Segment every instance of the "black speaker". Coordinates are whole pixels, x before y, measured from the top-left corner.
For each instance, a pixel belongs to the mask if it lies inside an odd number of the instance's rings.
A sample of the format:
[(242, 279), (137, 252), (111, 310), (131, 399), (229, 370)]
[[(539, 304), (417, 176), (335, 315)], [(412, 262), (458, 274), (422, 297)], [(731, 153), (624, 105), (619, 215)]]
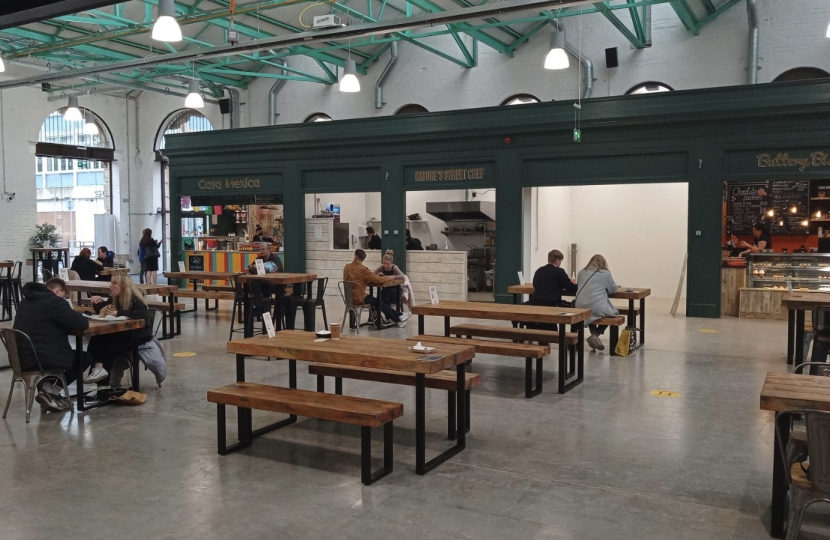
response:
[(619, 66), (618, 62), (617, 47), (612, 47), (614, 48), (609, 48), (605, 49), (606, 68), (615, 68)]
[(229, 114), (231, 111), (231, 106), (230, 99), (220, 99), (219, 101), (219, 105), (221, 114)]

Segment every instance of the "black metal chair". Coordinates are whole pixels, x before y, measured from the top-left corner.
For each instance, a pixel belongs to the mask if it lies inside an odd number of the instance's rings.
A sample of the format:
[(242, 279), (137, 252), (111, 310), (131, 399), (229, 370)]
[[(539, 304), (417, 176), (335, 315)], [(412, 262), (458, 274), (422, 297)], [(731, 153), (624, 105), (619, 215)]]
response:
[(22, 298), (22, 280), (21, 276), (22, 272), (22, 261), (16, 261), (11, 275), (12, 283), (13, 301), (16, 309)]
[[(244, 285), (239, 279), (240, 274), (235, 274), (231, 276), (230, 280), (234, 290), (234, 297), (229, 337), (229, 341), (232, 341), (234, 333), (241, 333), (244, 335)], [(257, 307), (253, 298), (251, 300), (254, 313), (258, 313), (262, 310)], [(254, 330), (254, 335), (266, 332)], [(236, 326), (241, 324), (241, 328)]]
[(312, 299), (310, 283), (307, 289), (307, 297), (297, 301), (297, 309), (302, 308), (305, 310), (305, 306), (310, 306), (314, 309), (321, 309), (324, 322), (325, 330), (329, 329), (325, 304), (324, 295), (327, 287), (328, 277), (317, 278), (317, 285), (316, 296)]

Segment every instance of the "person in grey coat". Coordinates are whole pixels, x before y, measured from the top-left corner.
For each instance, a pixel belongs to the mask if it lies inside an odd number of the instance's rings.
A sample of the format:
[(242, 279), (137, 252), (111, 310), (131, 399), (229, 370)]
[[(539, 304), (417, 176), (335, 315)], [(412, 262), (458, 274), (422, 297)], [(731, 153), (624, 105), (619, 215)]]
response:
[(606, 317), (615, 317), (619, 315), (618, 310), (610, 302), (609, 295), (617, 292), (618, 288), (608, 268), (606, 260), (602, 255), (596, 254), (590, 260), (584, 269), (580, 271), (577, 277), (578, 287), (575, 304), (576, 308), (592, 309), (592, 314), (585, 322), (588, 326), (590, 334), (586, 341), (593, 350), (605, 350), (600, 338), (608, 326), (592, 324), (597, 320)]

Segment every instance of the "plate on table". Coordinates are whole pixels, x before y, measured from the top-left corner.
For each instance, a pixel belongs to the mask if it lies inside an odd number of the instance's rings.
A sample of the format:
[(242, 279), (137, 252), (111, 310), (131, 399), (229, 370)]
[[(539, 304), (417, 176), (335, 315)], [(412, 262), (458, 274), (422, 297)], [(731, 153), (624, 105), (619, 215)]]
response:
[(414, 346), (410, 346), (409, 348), (412, 352), (421, 353), (428, 353), (435, 350), (437, 348), (433, 347), (424, 347), (418, 348)]
[(108, 315), (105, 317), (100, 317), (99, 315), (95, 314), (84, 313), (84, 316), (91, 319), (105, 322), (122, 321), (129, 320), (129, 318), (125, 316), (121, 316), (115, 317), (117, 316)]

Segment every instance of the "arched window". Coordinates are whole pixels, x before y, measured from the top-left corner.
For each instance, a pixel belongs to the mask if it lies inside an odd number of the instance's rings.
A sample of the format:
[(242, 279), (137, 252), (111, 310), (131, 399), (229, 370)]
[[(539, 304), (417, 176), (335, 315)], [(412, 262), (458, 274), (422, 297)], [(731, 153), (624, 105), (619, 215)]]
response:
[[(108, 128), (96, 114), (86, 109), (80, 109), (86, 120), (79, 121), (67, 121), (64, 117), (67, 108), (65, 107), (54, 112), (47, 117), (42, 126), (38, 136), (38, 143), (64, 145), (78, 147), (102, 148), (113, 149), (112, 138)], [(94, 128), (86, 124), (87, 117)]]
[(161, 127), (157, 136), (155, 150), (163, 150), (165, 147), (165, 139), (166, 135), (208, 131), (212, 131), (213, 127), (211, 123), (204, 115), (197, 111), (192, 109), (182, 109), (169, 115)]
[(529, 94), (518, 94), (508, 98), (503, 102), (501, 104), (502, 106), (517, 105), (533, 103), (538, 103), (541, 101), (534, 96)]
[(331, 117), (323, 113), (314, 113), (306, 118), (303, 122), (305, 123), (322, 122), (332, 121)]
[(429, 111), (424, 107), (420, 105), (414, 104), (409, 104), (402, 107), (395, 112), (395, 115), (404, 115), (415, 114), (428, 113)]
[(810, 67), (797, 67), (784, 72), (774, 79), (773, 82), (783, 82), (817, 79), (830, 77), (830, 73), (818, 68)]
[(625, 95), (656, 93), (674, 91), (671, 87), (662, 83), (650, 81), (636, 85), (627, 91)]

